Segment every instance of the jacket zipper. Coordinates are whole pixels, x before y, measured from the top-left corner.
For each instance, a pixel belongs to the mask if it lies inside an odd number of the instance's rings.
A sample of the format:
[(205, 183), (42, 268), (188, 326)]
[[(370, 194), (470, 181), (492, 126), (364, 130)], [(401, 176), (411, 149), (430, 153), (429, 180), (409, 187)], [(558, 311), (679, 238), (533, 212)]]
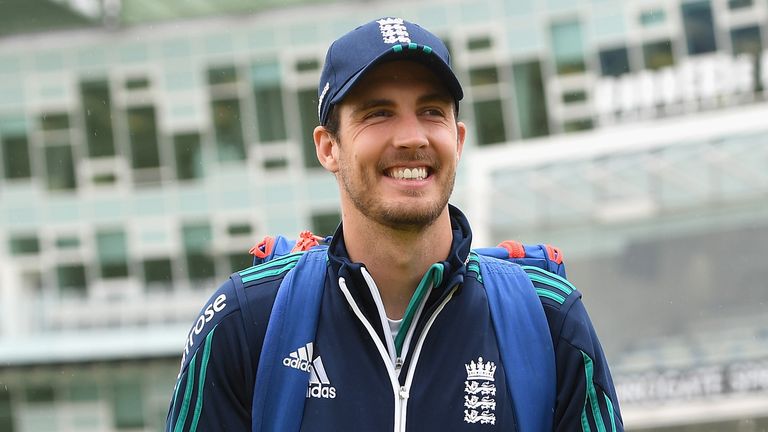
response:
[[(458, 285), (454, 287), (438, 306), (427, 322), (423, 330), (420, 334), (406, 376), (405, 384), (401, 386), (398, 379), (403, 363), (403, 359), (407, 354), (407, 343), (401, 356), (397, 357), (394, 352), (390, 353), (384, 345), (371, 325), (365, 317), (349, 291), (344, 278), (339, 277), (339, 286), (348, 303), (357, 317), (369, 333), (374, 342), (385, 365), (391, 382), (395, 399), (394, 410), (394, 432), (405, 432), (406, 422), (407, 404), (409, 397), (409, 391), (424, 341), (433, 323), (446, 304), (452, 297)], [(378, 309), (380, 317), (384, 318), (382, 305), (380, 296), (374, 294), (374, 299)], [(378, 294), (378, 290), (369, 274), (366, 280), (370, 289)], [(388, 344), (392, 338), (384, 326), (384, 334)], [(410, 328), (406, 341), (410, 340), (413, 332)], [(412, 329), (416, 328), (415, 321)]]
[(423, 330), (420, 334), (415, 347), (405, 380), (405, 385), (401, 387), (400, 399), (402, 406), (400, 410), (401, 414), (401, 424), (400, 431), (405, 431), (407, 406), (409, 394), (409, 390), (411, 387), (414, 376), (416, 366), (418, 362), (425, 339), (432, 325), (445, 306), (451, 299), (459, 285), (455, 285), (451, 290), (447, 296), (443, 299), (434, 312), (429, 318)]
[(400, 416), (400, 412), (401, 406), (398, 400), (400, 388), (399, 383), (395, 374), (395, 370), (393, 361), (380, 339), (371, 325), (365, 317), (357, 304), (354, 300), (347, 286), (344, 278), (340, 277), (338, 281), (341, 290), (348, 303), (357, 317), (369, 333), (386, 367), (395, 397), (395, 431), (398, 431), (398, 420)]

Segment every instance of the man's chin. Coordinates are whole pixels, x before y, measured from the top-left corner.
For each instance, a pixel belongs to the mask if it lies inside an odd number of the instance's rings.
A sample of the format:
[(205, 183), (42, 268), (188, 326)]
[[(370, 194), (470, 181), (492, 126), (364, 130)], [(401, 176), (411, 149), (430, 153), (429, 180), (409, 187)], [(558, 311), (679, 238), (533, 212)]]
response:
[(405, 231), (420, 231), (434, 224), (445, 208), (445, 206), (435, 206), (428, 208), (415, 208), (404, 205), (384, 210), (377, 217), (380, 223), (393, 229)]

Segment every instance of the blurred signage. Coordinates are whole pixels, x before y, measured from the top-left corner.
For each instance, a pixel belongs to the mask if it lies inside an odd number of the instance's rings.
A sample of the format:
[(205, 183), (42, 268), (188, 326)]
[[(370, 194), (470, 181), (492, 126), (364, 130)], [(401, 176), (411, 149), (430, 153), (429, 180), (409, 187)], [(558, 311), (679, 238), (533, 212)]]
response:
[(673, 400), (705, 399), (713, 396), (762, 392), (768, 393), (768, 359), (761, 360), (692, 368), (659, 370), (627, 375), (617, 375), (615, 378), (617, 393), (622, 404), (632, 404)]
[(758, 79), (764, 88), (768, 87), (768, 54), (761, 56), (763, 64), (761, 64), (762, 76), (757, 77), (755, 60), (752, 55), (744, 54), (734, 57), (724, 53), (717, 53), (686, 58), (676, 65), (654, 70), (646, 70), (617, 77), (602, 77), (597, 80), (594, 90), (594, 107), (598, 116), (604, 120), (615, 120), (627, 115), (666, 109), (670, 114), (675, 110), (686, 111), (738, 104), (745, 98), (750, 99), (757, 88)]

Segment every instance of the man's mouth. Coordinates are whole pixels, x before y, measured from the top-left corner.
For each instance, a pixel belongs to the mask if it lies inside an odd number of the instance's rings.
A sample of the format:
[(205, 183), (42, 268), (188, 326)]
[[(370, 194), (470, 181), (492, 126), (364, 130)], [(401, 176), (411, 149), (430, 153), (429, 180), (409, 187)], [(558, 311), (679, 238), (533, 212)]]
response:
[(423, 180), (429, 176), (429, 172), (427, 167), (419, 167), (409, 168), (399, 167), (395, 167), (390, 169), (386, 171), (386, 176), (399, 180)]

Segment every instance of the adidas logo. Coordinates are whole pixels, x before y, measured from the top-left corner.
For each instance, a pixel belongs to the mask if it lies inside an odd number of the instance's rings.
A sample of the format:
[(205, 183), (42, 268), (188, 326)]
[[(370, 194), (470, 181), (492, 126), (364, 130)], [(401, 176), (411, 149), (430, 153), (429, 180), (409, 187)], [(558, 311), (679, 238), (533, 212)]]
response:
[(313, 354), (313, 343), (311, 342), (302, 347), (290, 353), (289, 356), (283, 359), (283, 365), (285, 366), (304, 371), (310, 371), (312, 354)]
[(336, 389), (331, 384), (324, 367), (321, 357), (318, 356), (312, 360), (313, 354), (313, 343), (311, 342), (304, 346), (290, 353), (289, 356), (283, 359), (284, 366), (296, 369), (310, 373), (306, 397), (311, 398), (309, 397), (332, 399), (336, 397)]

